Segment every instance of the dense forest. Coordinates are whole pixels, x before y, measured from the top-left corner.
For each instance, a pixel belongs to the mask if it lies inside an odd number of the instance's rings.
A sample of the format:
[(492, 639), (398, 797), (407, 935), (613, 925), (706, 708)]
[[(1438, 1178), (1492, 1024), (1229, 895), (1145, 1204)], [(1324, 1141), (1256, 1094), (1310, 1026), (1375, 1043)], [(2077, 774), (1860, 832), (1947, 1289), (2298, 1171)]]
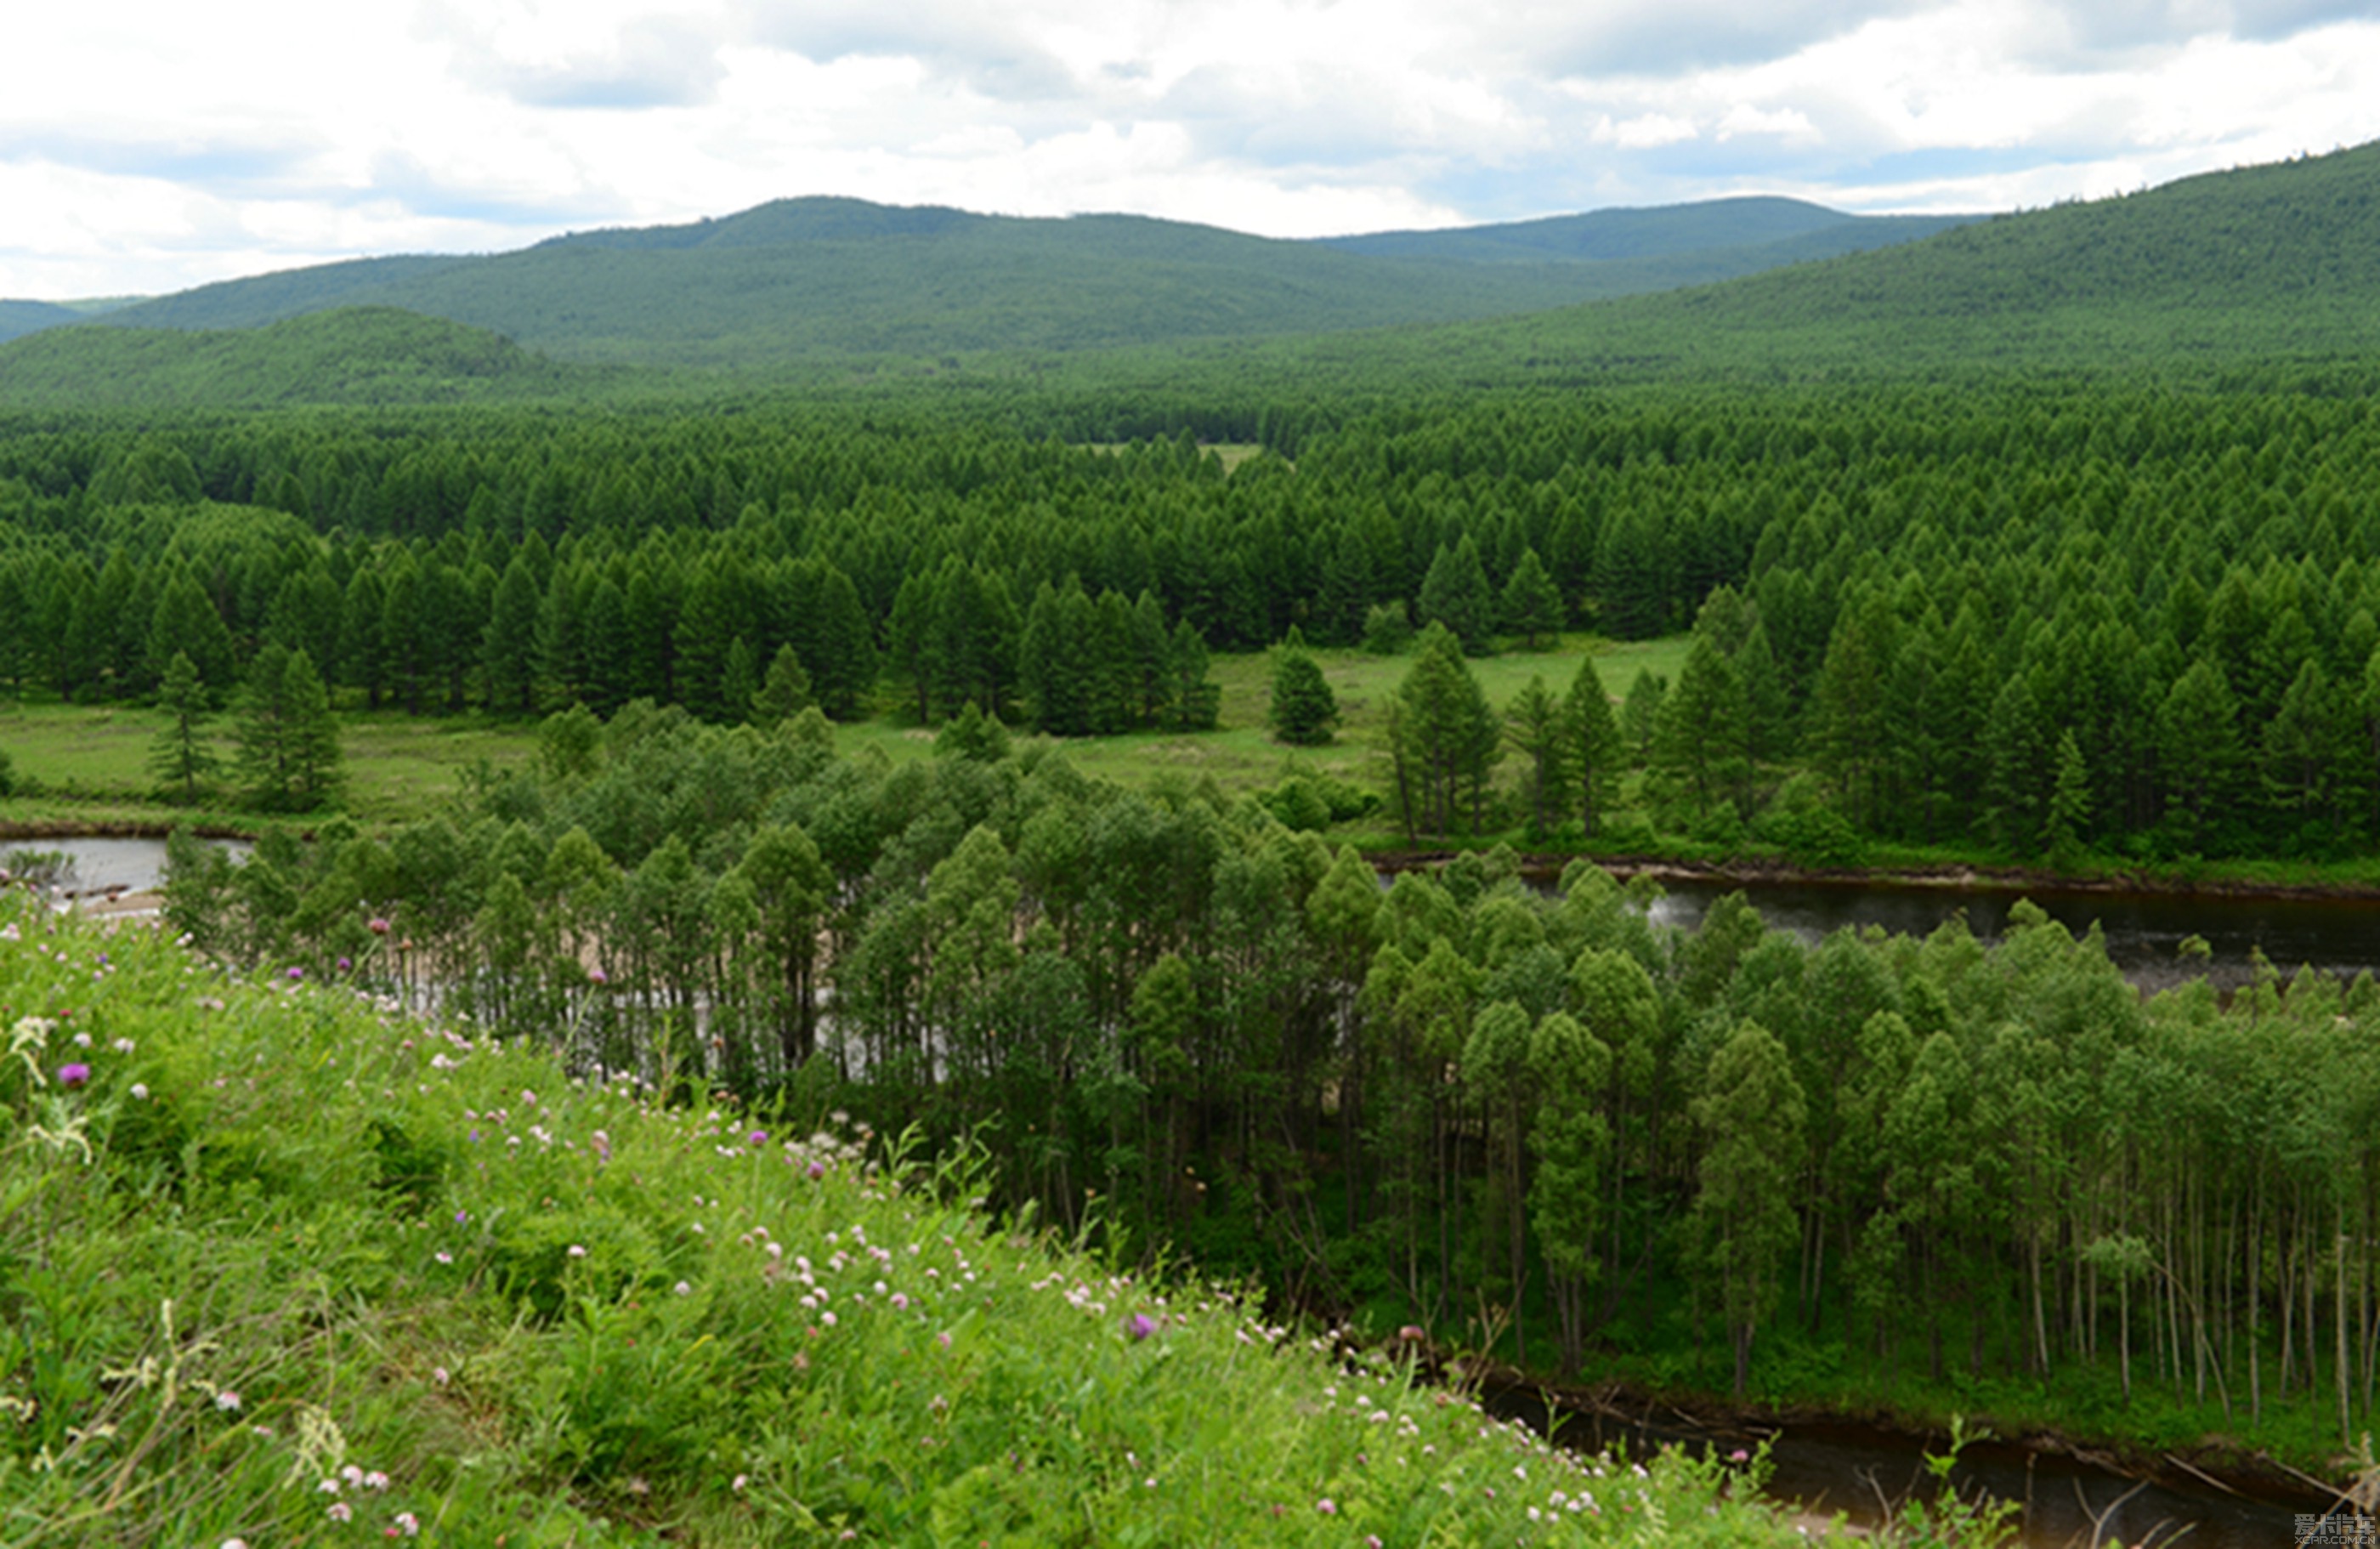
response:
[(179, 837), (167, 917), (201, 946), (468, 1015), (488, 1031), (685, 1092), (785, 1092), (990, 1146), (1003, 1201), (1136, 1255), (1184, 1250), (1211, 1274), (1252, 1269), (1293, 1302), (1424, 1311), (1434, 1323), (1506, 1307), (1525, 1360), (1574, 1371), (1590, 1346), (1690, 1380), (1752, 1385), (2100, 1381), (2108, 1403), (2155, 1394), (2207, 1430), (2301, 1416), (2337, 1437), (2370, 1421), (2379, 1359), (2373, 983), (2265, 974), (2225, 1006), (2202, 982), (2143, 1004), (2097, 945), (2021, 908), (2009, 939), (1989, 950), (1954, 921), (1924, 940), (1839, 933), (1813, 946), (1767, 929), (1738, 896), (1687, 935), (1648, 924), (1645, 894), (1577, 861), (1549, 892), (1499, 850), (1382, 884), (1368, 861), (1282, 825), (1262, 803), (1173, 781), (1142, 793), (1084, 778), (1051, 748), (1010, 757), (946, 728), (940, 758), (899, 767), (839, 758), (815, 709), (779, 731), (712, 726), (639, 702), (601, 728), (582, 710), (550, 719), (536, 769), (483, 779), (450, 813), (376, 835), (334, 822), (309, 847), (276, 836), (242, 867)]
[(564, 418), (525, 410), (305, 412), (149, 427), (22, 428), (0, 442), (0, 683), (81, 701), (153, 697), (177, 651), (220, 704), (267, 644), (300, 652), (346, 701), (430, 714), (480, 706), (518, 715), (652, 699), (716, 723), (778, 718), (814, 701), (838, 721), (896, 713), (931, 726), (962, 710), (1062, 736), (1212, 724), (1207, 654), (1305, 640), (1395, 649), (1403, 627), (1444, 626), (1473, 654), (1567, 628), (1625, 640), (1694, 631), (1677, 682), (1610, 683), (1625, 738), (1527, 705), (1487, 706), (1467, 799), (1420, 830), (1601, 836), (1596, 774), (1644, 768), (1640, 822), (1729, 845), (1754, 829), (1811, 846), (1861, 834), (2017, 853), (2342, 856), (2380, 834), (2380, 509), (2371, 495), (2380, 439), (2365, 399), (2047, 385), (1994, 391), (1654, 392), (1420, 405), (1284, 429), (1280, 445), (1230, 469), (1180, 431), (1126, 445), (1060, 440), (1100, 429), (1069, 422), (1029, 432), (843, 410)]

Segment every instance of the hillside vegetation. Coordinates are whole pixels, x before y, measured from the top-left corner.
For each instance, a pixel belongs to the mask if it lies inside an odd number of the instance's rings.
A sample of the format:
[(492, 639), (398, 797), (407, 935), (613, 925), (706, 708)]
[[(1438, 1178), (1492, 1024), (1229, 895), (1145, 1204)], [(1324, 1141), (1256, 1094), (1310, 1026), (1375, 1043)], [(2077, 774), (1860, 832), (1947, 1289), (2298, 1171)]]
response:
[(1275, 336), (1502, 315), (1718, 278), (1858, 245), (1908, 240), (1944, 223), (1873, 223), (1802, 204), (1782, 218), (1763, 201), (1731, 201), (1615, 216), (1584, 216), (1530, 226), (1325, 244), (1268, 239), (1184, 223), (1113, 214), (1043, 219), (984, 216), (945, 208), (892, 208), (844, 198), (780, 200), (719, 221), (574, 234), (497, 257), (372, 259), (222, 283), (129, 308), (109, 319), (127, 327), (240, 328), (327, 306), (392, 305), (496, 330), (560, 357), (771, 369), (790, 358), (1079, 350), (1206, 338)]
[(1723, 1490), (1724, 1468), (1665, 1457), (1647, 1470), (1559, 1455), (1378, 1357), (1339, 1365), (1226, 1292), (1113, 1275), (1090, 1257), (969, 1213), (970, 1175), (793, 1106), (762, 1116), (702, 1106), (668, 1072), (571, 1071), (549, 1055), (416, 1021), (373, 994), (374, 974), (229, 980), (143, 927), (105, 934), (46, 915), (21, 894), (0, 898), (0, 1537), (14, 1546), (337, 1543), (348, 1537), (455, 1543), (1400, 1543), (1758, 1544), (1804, 1542), (1768, 1509)]
[(310, 314), (248, 332), (190, 332), (90, 325), (42, 331), (0, 348), (0, 406), (66, 402), (90, 406), (221, 408), (293, 404), (441, 403), (511, 395), (557, 396), (590, 383), (588, 373), (567, 373), (493, 333), (410, 312), (375, 306)]

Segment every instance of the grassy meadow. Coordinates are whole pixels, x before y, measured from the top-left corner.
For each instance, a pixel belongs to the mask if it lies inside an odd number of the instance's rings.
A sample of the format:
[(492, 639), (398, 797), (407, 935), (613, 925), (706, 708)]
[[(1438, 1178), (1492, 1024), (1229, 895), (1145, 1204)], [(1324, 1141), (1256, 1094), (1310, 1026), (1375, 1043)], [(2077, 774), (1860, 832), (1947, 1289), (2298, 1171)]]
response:
[[(1215, 656), (1209, 673), (1221, 690), (1219, 729), (1194, 735), (1146, 732), (1070, 740), (1066, 753), (1084, 773), (1134, 786), (1168, 774), (1214, 782), (1230, 794), (1262, 789), (1295, 768), (1368, 787), (1382, 783), (1386, 703), (1411, 665), (1411, 659), (1318, 648), (1312, 653), (1338, 701), (1342, 717), (1336, 742), (1318, 749), (1293, 748), (1274, 740), (1267, 727), (1272, 659), (1267, 653)], [(195, 811), (161, 801), (146, 763), (164, 717), (148, 705), (0, 701), (0, 746), (33, 793), (0, 799), (0, 823), (24, 830), (98, 825), (166, 825), (191, 820), (204, 826), (253, 827), (260, 820), (229, 806), (219, 785), (215, 799)], [(366, 826), (406, 822), (434, 811), (481, 761), (499, 769), (534, 755), (536, 723), (481, 714), (422, 718), (347, 707), (339, 715), (346, 779), (343, 809)], [(1607, 689), (1616, 699), (1643, 667), (1674, 679), (1687, 652), (1686, 637), (1622, 644), (1574, 634), (1544, 652), (1510, 651), (1470, 663), (1492, 703), (1506, 704), (1535, 674), (1558, 694), (1567, 688), (1583, 654), (1592, 651)], [(872, 720), (837, 727), (837, 746), (848, 755), (872, 747), (895, 762), (931, 755), (934, 733), (892, 707)], [(212, 728), (226, 762), (233, 751), (227, 716)], [(903, 696), (888, 691), (880, 697), (888, 707), (901, 705)]]

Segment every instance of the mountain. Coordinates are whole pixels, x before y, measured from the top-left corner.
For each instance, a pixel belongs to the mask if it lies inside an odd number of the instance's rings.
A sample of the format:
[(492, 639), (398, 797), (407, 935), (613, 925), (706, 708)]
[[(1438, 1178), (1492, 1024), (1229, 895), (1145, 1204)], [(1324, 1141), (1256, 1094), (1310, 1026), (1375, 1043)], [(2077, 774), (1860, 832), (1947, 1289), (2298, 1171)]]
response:
[[(1483, 323), (1281, 346), (1257, 352), (1282, 379), (1429, 380), (1444, 384), (1579, 384), (1674, 375), (1767, 380), (1814, 375), (1935, 375), (1985, 369), (2229, 376), (2249, 369), (2267, 380), (2373, 379), (2380, 358), (2380, 142), (2313, 157), (2192, 177), (2148, 190), (1967, 222), (1923, 241), (1784, 268), (1719, 284)], [(1230, 367), (1239, 376), (1269, 368), (1245, 353)]]
[(425, 403), (571, 390), (596, 373), (556, 367), (498, 335), (395, 309), (356, 308), (313, 313), (253, 329), (200, 332), (114, 327), (93, 323), (55, 327), (0, 345), (0, 404), (73, 402), (91, 405), (224, 407), (297, 403)]
[(81, 321), (81, 314), (66, 306), (41, 301), (0, 299), (0, 342), (48, 328)]
[(1382, 251), (1251, 237), (1208, 226), (1120, 214), (1038, 219), (983, 215), (941, 207), (892, 208), (847, 198), (780, 200), (719, 221), (577, 233), (490, 258), (373, 258), (216, 284), (123, 309), (106, 321), (125, 327), (237, 328), (340, 305), (396, 307), (499, 332), (561, 360), (775, 369), (791, 360), (884, 357), (933, 360), (965, 353), (1064, 351), (1332, 332), (1517, 314), (1615, 295), (1705, 281), (1839, 250), (1842, 243), (1912, 239), (1943, 223), (1879, 224), (1787, 201), (1743, 201), (1583, 218), (1567, 242), (1547, 235), (1563, 221), (1485, 228), (1468, 244), (1460, 233), (1387, 234)]
[(1854, 216), (1803, 201), (1772, 197), (1739, 197), (1671, 206), (1606, 210), (1522, 222), (1442, 230), (1390, 232), (1325, 239), (1327, 246), (1367, 255), (1489, 262), (1564, 260), (1615, 264), (1685, 257), (1730, 263), (1765, 254), (1766, 262), (1749, 262), (1736, 273), (1909, 241), (1981, 218), (1973, 215)]

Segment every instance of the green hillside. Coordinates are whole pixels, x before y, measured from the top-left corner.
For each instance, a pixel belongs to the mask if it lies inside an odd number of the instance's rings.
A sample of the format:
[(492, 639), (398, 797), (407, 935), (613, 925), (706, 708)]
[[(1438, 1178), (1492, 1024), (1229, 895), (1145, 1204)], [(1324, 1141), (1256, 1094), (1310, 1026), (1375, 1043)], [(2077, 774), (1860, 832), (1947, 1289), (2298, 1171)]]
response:
[(48, 302), (21, 300), (0, 300), (0, 342), (43, 329), (79, 321), (79, 314), (67, 307)]
[(310, 314), (252, 330), (201, 332), (85, 324), (44, 330), (0, 346), (0, 404), (74, 403), (97, 406), (212, 408), (307, 403), (437, 403), (509, 395), (561, 393), (587, 384), (587, 372), (565, 371), (488, 332), (393, 309), (359, 308)]
[(2062, 369), (2219, 368), (2240, 361), (2340, 362), (2361, 368), (2380, 344), (2380, 143), (2312, 158), (2193, 177), (2143, 192), (1994, 218), (1945, 232), (1930, 241), (1761, 274), (1722, 286), (1500, 323), (1387, 347), (1385, 354), (1458, 358), (1474, 368), (1519, 361), (1526, 377), (1688, 369), (1920, 371), (1982, 365)]
[(1144, 1280), (1029, 1229), (998, 1227), (968, 1208), (981, 1179), (963, 1159), (937, 1166), (802, 1104), (750, 1115), (597, 1067), (402, 1015), (387, 962), (238, 982), (139, 924), (106, 935), (0, 892), (0, 1540), (16, 1546), (420, 1542), (461, 1545), (1439, 1543), (1756, 1545), (1808, 1542), (1742, 1485), (1744, 1470), (1665, 1456), (1648, 1470), (1560, 1453), (1416, 1378), (1402, 1352), (1333, 1358), (1323, 1332), (1280, 1328), (1230, 1292)]
[(1899, 244), (1981, 218), (1968, 215), (1861, 217), (1795, 199), (1742, 196), (1674, 206), (1605, 210), (1522, 222), (1430, 231), (1398, 231), (1328, 239), (1327, 246), (1371, 256), (1421, 258), (1486, 262), (1562, 259), (1610, 264), (1697, 254), (1707, 262), (1745, 262), (1741, 274), (1773, 265), (1786, 252), (1805, 258)]
[(825, 198), (780, 201), (720, 221), (578, 234), (492, 258), (369, 260), (221, 284), (130, 307), (108, 319), (125, 327), (233, 328), (331, 306), (395, 306), (493, 330), (561, 359), (773, 370), (789, 360), (880, 356), (929, 360), (980, 352), (1064, 352), (1208, 339), (1282, 336), (1517, 314), (1616, 295), (1700, 282), (1837, 250), (1852, 231), (1907, 240), (1931, 225), (1877, 226), (1788, 201), (1738, 201), (1650, 213), (1660, 233), (1562, 248), (1516, 236), (1485, 238), (1475, 247), (1431, 238), (1409, 253), (1380, 255), (1132, 215), (1023, 219)]

